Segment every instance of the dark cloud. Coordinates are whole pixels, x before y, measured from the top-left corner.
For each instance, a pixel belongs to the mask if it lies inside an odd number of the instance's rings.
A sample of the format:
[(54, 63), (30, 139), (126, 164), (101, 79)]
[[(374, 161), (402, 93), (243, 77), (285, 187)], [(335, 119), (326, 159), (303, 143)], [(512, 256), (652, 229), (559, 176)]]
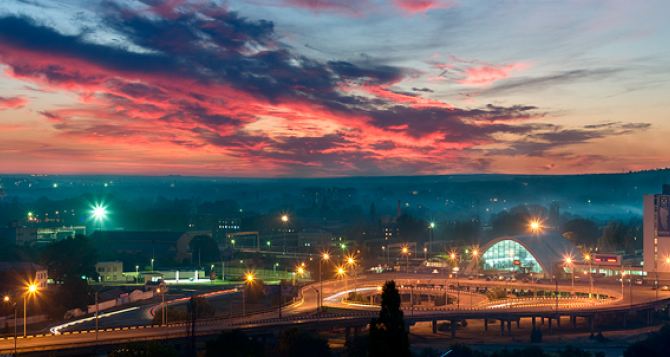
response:
[[(433, 92), (428, 88), (412, 88), (412, 93), (395, 90), (391, 87), (411, 74), (409, 70), (373, 61), (319, 61), (300, 55), (278, 41), (273, 22), (249, 19), (220, 7), (200, 3), (147, 1), (152, 16), (112, 1), (103, 3), (104, 26), (123, 38), (126, 46), (93, 44), (85, 34), (66, 35), (26, 17), (7, 16), (0, 18), (0, 60), (9, 66), (14, 76), (79, 92), (83, 99), (80, 107), (40, 112), (63, 134), (73, 138), (124, 140), (128, 143), (160, 143), (167, 152), (174, 148), (164, 143), (190, 149), (211, 146), (227, 157), (258, 163), (270, 162), (285, 172), (296, 174), (412, 174), (454, 169), (486, 170), (491, 163), (488, 159), (470, 160), (459, 149), (495, 142), (496, 135), (503, 133), (526, 137), (499, 152), (509, 155), (541, 155), (554, 148), (587, 142), (610, 135), (620, 135), (649, 127), (644, 123), (609, 123), (570, 129), (531, 121), (546, 115), (533, 105), (500, 106), (492, 104), (477, 108), (455, 108), (438, 101), (423, 100), (420, 94)], [(520, 88), (539, 88), (588, 76), (604, 76), (617, 72), (613, 70), (590, 71), (582, 70), (561, 73), (553, 76), (506, 81), (488, 90), (496, 94)], [(268, 117), (278, 120), (290, 133), (292, 122), (306, 118), (336, 127), (318, 135), (275, 133), (272, 126), (251, 131), (244, 126)]]
[(433, 93), (434, 91), (432, 89), (424, 87), (422, 88), (412, 87), (412, 91), (418, 92), (422, 92)]
[(535, 77), (524, 77), (502, 80), (495, 85), (487, 89), (478, 92), (478, 93), (488, 95), (498, 95), (510, 93), (517, 93), (521, 91), (537, 91), (546, 89), (558, 85), (579, 81), (601, 79), (606, 78), (621, 72), (621, 69), (611, 68), (602, 68), (600, 69), (581, 69), (565, 71), (550, 75)]

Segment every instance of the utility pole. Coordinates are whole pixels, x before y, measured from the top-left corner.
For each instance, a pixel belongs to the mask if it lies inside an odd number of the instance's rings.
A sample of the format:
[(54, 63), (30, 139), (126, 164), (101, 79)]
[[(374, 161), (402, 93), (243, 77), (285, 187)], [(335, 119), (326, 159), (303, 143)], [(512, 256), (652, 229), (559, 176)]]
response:
[(95, 296), (94, 300), (95, 298), (95, 331), (96, 345), (98, 341), (99, 325), (99, 318), (98, 320), (99, 314), (98, 316), (99, 310), (98, 296), (98, 292), (96, 289), (94, 296)]

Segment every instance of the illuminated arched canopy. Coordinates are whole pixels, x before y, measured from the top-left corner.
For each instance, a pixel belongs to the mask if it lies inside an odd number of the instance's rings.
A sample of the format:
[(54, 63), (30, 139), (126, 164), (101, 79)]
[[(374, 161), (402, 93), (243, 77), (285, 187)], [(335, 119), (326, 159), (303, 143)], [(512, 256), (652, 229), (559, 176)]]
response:
[(522, 271), (536, 273), (541, 273), (549, 275), (554, 274), (556, 267), (561, 265), (565, 256), (572, 255), (576, 252), (576, 247), (566, 239), (557, 233), (548, 233), (539, 235), (525, 235), (501, 237), (493, 240), (483, 247), (482, 262), (482, 269), (487, 270), (510, 271)]

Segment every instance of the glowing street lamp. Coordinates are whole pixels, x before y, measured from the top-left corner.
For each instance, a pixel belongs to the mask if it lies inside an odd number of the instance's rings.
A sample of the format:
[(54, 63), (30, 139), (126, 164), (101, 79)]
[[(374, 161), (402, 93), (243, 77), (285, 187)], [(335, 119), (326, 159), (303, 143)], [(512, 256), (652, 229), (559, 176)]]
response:
[(574, 271), (574, 264), (573, 260), (571, 256), (566, 256), (564, 259), (565, 265), (569, 267), (570, 267), (571, 275), (571, 283), (573, 294), (574, 292), (574, 280), (575, 276)]
[(23, 334), (24, 338), (26, 337), (27, 333), (27, 301), (30, 297), (35, 295), (38, 291), (38, 287), (36, 283), (32, 282), (26, 286), (26, 292), (23, 297), (24, 303), (24, 329)]
[(3, 295), (3, 303), (12, 305), (14, 310), (14, 356), (17, 356), (17, 312), (18, 310), (16, 301), (12, 301), (11, 297), (9, 295), (5, 295), (4, 297)]
[(537, 234), (541, 233), (544, 227), (543, 227), (542, 223), (539, 219), (535, 218), (534, 218), (532, 219), (531, 219), (528, 225), (528, 227), (531, 233), (536, 234)]
[(356, 265), (356, 261), (354, 256), (348, 256), (346, 260), (348, 266), (352, 269), (354, 277), (354, 294), (356, 293), (357, 285), (357, 276)]
[(91, 209), (91, 217), (94, 221), (98, 223), (98, 227), (101, 232), (101, 230), (103, 221), (107, 218), (108, 212), (107, 208), (104, 204), (100, 203), (96, 203)]
[(593, 287), (592, 268), (592, 259), (591, 254), (587, 252), (588, 253), (585, 253), (583, 257), (585, 262), (588, 262), (589, 268), (588, 277), (589, 275), (589, 285), (590, 283), (589, 290), (589, 297), (593, 296), (592, 295)]
[(320, 312), (321, 311), (323, 307), (323, 283), (322, 268), (323, 262), (326, 262), (330, 260), (330, 254), (326, 251), (321, 254), (321, 258), (319, 262), (319, 281), (320, 285), (319, 298), (319, 302), (318, 306)]
[(479, 266), (479, 248), (475, 246), (475, 247), (472, 248), (471, 252), (472, 260), (474, 260), (475, 265), (475, 269), (478, 270)]
[(283, 225), (283, 230), (282, 228), (283, 234), (283, 254), (286, 254), (286, 235), (287, 225), (289, 221), (289, 216), (286, 214), (282, 214), (280, 217), (280, 219)]
[(406, 258), (406, 273), (409, 273), (409, 260), (408, 262), (409, 256), (409, 247), (406, 245), (401, 248), (401, 252)]
[(429, 241), (428, 250), (430, 251), (432, 248), (433, 239), (434, 235), (434, 230), (436, 226), (435, 222), (430, 222), (429, 225)]
[[(247, 272), (244, 279), (247, 286), (251, 286), (254, 282), (255, 278), (255, 276), (253, 272)], [(246, 315), (246, 287), (242, 289), (243, 301), (243, 312), (242, 314), (244, 318)]]

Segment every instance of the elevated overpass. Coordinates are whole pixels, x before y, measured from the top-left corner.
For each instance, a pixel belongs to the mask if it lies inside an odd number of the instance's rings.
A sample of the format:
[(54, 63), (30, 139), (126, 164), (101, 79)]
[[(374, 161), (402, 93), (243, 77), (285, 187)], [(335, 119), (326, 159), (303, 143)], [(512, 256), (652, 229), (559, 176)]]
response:
[[(407, 325), (427, 321), (432, 322), (435, 331), (438, 321), (450, 321), (455, 336), (457, 321), (479, 319), (484, 320), (484, 328), (488, 329), (489, 320), (500, 322), (501, 334), (510, 333), (513, 323), (519, 324), (520, 319), (530, 318), (533, 324), (547, 321), (549, 329), (554, 322), (559, 325), (562, 318), (569, 317), (571, 324), (576, 324), (577, 319), (585, 319), (593, 330), (595, 317), (601, 314), (619, 314), (624, 316), (630, 312), (644, 312), (650, 316), (654, 310), (667, 309), (670, 304), (670, 294), (665, 293), (657, 300), (653, 292), (631, 287), (628, 295), (614, 285), (597, 287), (597, 293), (608, 297), (600, 300), (569, 297), (556, 299), (546, 298), (503, 299), (488, 303), (464, 304), (460, 306), (448, 305), (441, 308), (403, 305)], [(340, 297), (350, 289), (343, 289), (342, 281), (324, 281), (324, 304), (328, 311), (317, 313), (320, 283), (314, 283), (304, 287), (299, 301), (285, 308), (280, 319), (278, 311), (268, 311), (244, 317), (211, 319), (198, 321), (195, 326), (195, 336), (217, 335), (222, 331), (238, 329), (252, 333), (269, 333), (291, 327), (300, 326), (308, 329), (321, 330), (337, 328), (363, 328), (378, 314), (376, 306), (349, 307)], [(78, 330), (59, 333), (38, 334), (16, 339), (16, 344), (18, 352), (33, 352), (58, 350), (91, 346), (153, 340), (180, 339), (189, 337), (192, 325), (186, 323), (176, 323), (165, 326), (153, 325), (134, 325), (98, 330)], [(461, 287), (504, 287), (512, 289), (529, 289), (531, 284), (520, 282), (506, 282), (475, 280), (461, 280), (438, 278), (433, 275), (382, 274), (359, 277), (355, 283), (351, 280), (349, 284), (351, 289), (377, 288), (387, 280), (395, 280), (402, 292), (416, 288), (419, 294), (440, 290), (451, 295), (459, 293)], [(559, 292), (583, 293), (588, 286), (576, 285), (574, 291), (569, 283), (561, 282), (557, 284), (532, 284), (532, 288), (552, 291), (558, 287)], [(14, 338), (0, 338), (0, 353), (12, 353), (14, 348)], [(450, 289), (455, 284), (459, 290)]]

